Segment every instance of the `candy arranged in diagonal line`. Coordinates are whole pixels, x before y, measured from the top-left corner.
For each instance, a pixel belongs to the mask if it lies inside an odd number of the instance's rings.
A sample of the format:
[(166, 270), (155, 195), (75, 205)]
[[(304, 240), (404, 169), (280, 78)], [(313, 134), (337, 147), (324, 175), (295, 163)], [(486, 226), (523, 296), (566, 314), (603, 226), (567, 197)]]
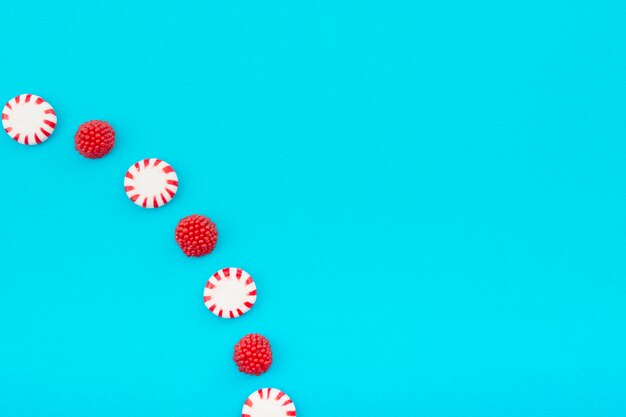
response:
[(159, 159), (150, 158), (139, 161), (130, 167), (126, 173), (124, 184), (126, 193), (129, 199), (138, 205), (144, 208), (156, 208), (167, 204), (176, 194), (178, 187), (178, 178), (176, 173), (172, 167), (166, 162)]
[[(54, 131), (57, 120), (56, 113), (50, 104), (37, 95), (23, 93), (7, 102), (2, 111), (2, 125), (7, 134), (21, 145), (37, 145), (47, 140)], [(125, 192), (132, 202), (144, 208), (158, 208), (172, 200), (178, 189), (178, 177), (172, 166), (163, 160), (152, 158), (137, 161), (127, 170), (124, 181)], [(223, 318), (237, 318), (249, 311), (257, 300), (257, 290), (255, 282), (247, 272), (239, 268), (225, 268), (218, 271), (207, 281), (204, 291), (204, 304), (214, 314)], [(182, 219), (176, 228), (175, 239), (187, 256), (201, 256), (211, 253), (217, 241), (217, 230), (215, 224), (206, 216), (192, 215)], [(235, 345), (233, 359), (241, 372), (257, 376), (267, 371), (273, 362), (271, 345), (265, 337), (259, 334), (247, 334)], [(296, 409), (291, 399), (283, 391), (273, 388), (263, 388), (254, 392), (246, 399), (242, 411), (242, 417), (296, 417)], [(115, 142), (115, 132), (108, 122), (94, 120), (81, 124), (74, 138), (76, 150), (82, 155), (91, 159), (101, 158), (110, 152)]]
[(53, 132), (56, 126), (57, 120), (56, 113), (50, 104), (37, 95), (29, 94), (22, 94), (11, 99), (4, 107), (2, 113), (2, 125), (7, 134), (20, 144), (29, 145), (35, 145), (43, 143)]
[(296, 416), (296, 409), (294, 404), (290, 397), (281, 390), (274, 388), (262, 388), (252, 393), (245, 402), (242, 411), (242, 417), (291, 417)]
[(240, 316), (250, 310), (256, 301), (257, 296), (256, 285), (251, 276), (246, 272), (239, 268), (225, 268), (216, 272), (208, 281), (204, 290), (204, 302), (208, 309), (216, 315), (223, 318), (235, 318)]

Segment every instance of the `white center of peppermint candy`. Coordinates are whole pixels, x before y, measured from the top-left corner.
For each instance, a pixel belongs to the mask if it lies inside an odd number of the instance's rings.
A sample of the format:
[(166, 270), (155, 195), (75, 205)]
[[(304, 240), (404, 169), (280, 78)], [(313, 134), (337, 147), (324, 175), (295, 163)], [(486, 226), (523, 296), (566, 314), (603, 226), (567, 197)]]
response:
[(262, 388), (252, 393), (245, 402), (242, 411), (242, 415), (252, 417), (296, 417), (296, 409), (292, 400), (281, 390), (273, 388)]
[(258, 401), (255, 405), (253, 413), (253, 417), (279, 417), (285, 415), (285, 411), (281, 403), (277, 401)]
[(11, 124), (16, 132), (20, 132), (23, 134), (27, 134), (32, 135), (40, 130), (39, 129), (46, 117), (45, 111), (46, 109), (42, 106), (36, 105), (31, 102), (30, 103), (22, 104), (22, 103), (15, 105), (11, 114)]
[(213, 300), (218, 306), (226, 311), (236, 310), (236, 309), (241, 307), (243, 303), (248, 297), (249, 290), (241, 280), (231, 279), (224, 279), (214, 288), (213, 295)]
[(167, 186), (167, 178), (163, 173), (161, 167), (150, 167), (146, 168), (142, 168), (141, 172), (135, 176), (135, 188), (141, 195), (150, 197), (160, 195)]

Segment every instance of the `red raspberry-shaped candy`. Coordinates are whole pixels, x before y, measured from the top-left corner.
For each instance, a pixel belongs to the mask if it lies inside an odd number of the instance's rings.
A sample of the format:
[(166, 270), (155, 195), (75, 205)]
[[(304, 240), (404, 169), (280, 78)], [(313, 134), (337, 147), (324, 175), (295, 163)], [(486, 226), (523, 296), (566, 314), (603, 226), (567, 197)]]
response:
[(187, 256), (193, 256), (198, 257), (206, 255), (212, 252), (217, 242), (218, 234), (216, 226), (210, 219), (204, 216), (194, 214), (180, 220), (175, 231), (175, 240)]
[(272, 363), (272, 353), (269, 341), (263, 336), (259, 334), (248, 334), (241, 339), (234, 347), (234, 354), (233, 358), (240, 372), (257, 376), (267, 371)]
[(79, 153), (87, 158), (94, 159), (101, 158), (106, 155), (112, 150), (115, 140), (115, 132), (109, 123), (105, 121), (100, 121), (94, 120), (82, 124), (75, 135), (75, 148)]

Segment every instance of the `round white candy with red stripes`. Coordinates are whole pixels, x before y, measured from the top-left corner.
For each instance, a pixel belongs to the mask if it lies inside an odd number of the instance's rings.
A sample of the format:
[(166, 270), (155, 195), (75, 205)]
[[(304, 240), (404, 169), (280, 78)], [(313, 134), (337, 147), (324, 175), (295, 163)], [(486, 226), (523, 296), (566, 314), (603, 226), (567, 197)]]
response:
[(55, 111), (50, 104), (37, 95), (29, 94), (23, 94), (15, 97), (6, 103), (2, 111), (2, 124), (4, 129), (7, 134), (20, 144), (29, 145), (35, 145), (40, 144), (47, 140), (54, 130), (56, 126), (57, 119)]
[(245, 402), (242, 411), (242, 417), (289, 417), (296, 416), (296, 409), (292, 400), (282, 391), (275, 388), (262, 388), (252, 393)]
[(126, 173), (124, 183), (125, 190), (128, 198), (136, 204), (144, 208), (156, 208), (165, 205), (174, 198), (178, 188), (178, 178), (176, 173), (172, 167), (166, 162), (155, 158), (150, 158), (139, 161), (130, 167)]
[(236, 318), (248, 312), (253, 306), (257, 298), (257, 291), (255, 283), (251, 276), (245, 271), (239, 268), (225, 268), (216, 272), (207, 282), (204, 291), (204, 302), (207, 308), (214, 314), (223, 318)]

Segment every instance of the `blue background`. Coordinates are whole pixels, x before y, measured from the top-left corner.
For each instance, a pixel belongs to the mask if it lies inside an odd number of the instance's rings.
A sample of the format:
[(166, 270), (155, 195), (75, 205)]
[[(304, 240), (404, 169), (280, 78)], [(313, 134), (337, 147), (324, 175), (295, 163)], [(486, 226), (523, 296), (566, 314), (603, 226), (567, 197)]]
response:
[[(56, 108), (60, 124), (48, 143), (26, 148), (6, 137), (0, 141), (0, 415), (4, 417), (96, 416), (238, 416), (245, 398), (254, 389), (269, 386), (284, 389), (295, 401), (299, 416), (626, 416), (626, 193), (626, 5), (625, 1), (350, 1), (211, 2), (180, 0), (165, 6), (146, 1), (93, 1), (80, 3), (6, 0), (0, 14), (2, 45), (0, 93), (3, 102), (20, 93), (39, 93)], [(128, 201), (121, 186), (126, 167), (145, 157), (161, 157), (176, 167), (182, 186), (173, 202), (159, 210), (143, 210)], [(239, 320), (219, 320), (202, 303), (202, 286), (215, 269), (239, 265), (256, 277), (260, 298), (252, 311)], [(208, 214), (217, 224), (221, 235), (215, 252), (204, 258), (187, 260), (172, 239), (177, 220), (192, 213)], [(271, 339), (276, 360), (269, 372), (257, 378), (238, 373), (231, 359), (233, 344), (248, 332), (259, 332)], [(119, 134), (113, 153), (101, 160), (86, 160), (73, 150), (73, 135), (80, 123), (93, 119), (109, 120)]]

